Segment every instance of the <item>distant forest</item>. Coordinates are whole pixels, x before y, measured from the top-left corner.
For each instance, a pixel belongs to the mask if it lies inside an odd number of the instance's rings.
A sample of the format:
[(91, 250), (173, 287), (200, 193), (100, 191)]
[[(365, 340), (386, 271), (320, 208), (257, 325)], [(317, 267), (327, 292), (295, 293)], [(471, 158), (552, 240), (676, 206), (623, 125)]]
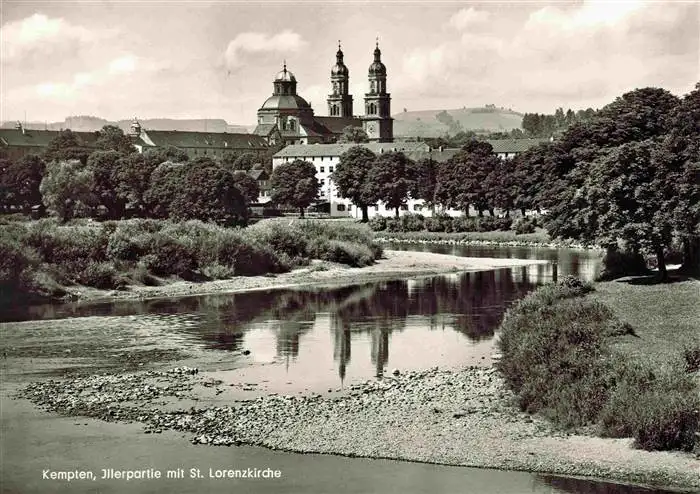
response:
[(553, 115), (551, 114), (525, 113), (522, 122), (522, 129), (526, 137), (549, 137), (562, 132), (575, 123), (589, 121), (597, 112), (591, 108), (584, 110), (579, 110), (575, 112), (569, 108), (565, 113), (563, 108), (558, 108)]

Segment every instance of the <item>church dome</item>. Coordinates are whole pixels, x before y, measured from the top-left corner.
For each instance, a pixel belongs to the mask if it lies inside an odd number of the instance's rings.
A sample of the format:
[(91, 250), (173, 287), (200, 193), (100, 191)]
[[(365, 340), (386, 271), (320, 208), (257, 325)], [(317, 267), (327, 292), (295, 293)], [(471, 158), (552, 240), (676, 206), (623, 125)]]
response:
[(311, 108), (308, 102), (303, 98), (295, 94), (291, 95), (274, 95), (268, 98), (262, 105), (261, 109), (272, 110), (270, 109), (278, 110), (309, 109)]
[(275, 77), (275, 82), (296, 82), (296, 79), (293, 73), (292, 73), (286, 69), (286, 65), (285, 63), (284, 69), (278, 73)]

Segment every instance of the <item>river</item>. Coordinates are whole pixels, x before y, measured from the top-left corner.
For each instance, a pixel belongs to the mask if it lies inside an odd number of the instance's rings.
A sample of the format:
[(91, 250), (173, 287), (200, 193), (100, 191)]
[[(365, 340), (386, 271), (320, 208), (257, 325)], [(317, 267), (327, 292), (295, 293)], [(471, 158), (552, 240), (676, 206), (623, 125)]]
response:
[[(10, 368), (4, 363), (3, 373), (16, 381), (21, 374), (52, 375), (82, 370), (72, 355), (123, 363), (121, 356), (160, 351), (183, 355), (223, 381), (257, 383), (254, 393), (298, 393), (340, 390), (357, 381), (380, 378), (389, 372), (491, 364), (499, 322), (509, 306), (542, 283), (570, 274), (591, 280), (600, 265), (598, 253), (565, 249), (544, 249), (414, 245), (407, 248), (475, 257), (510, 257), (548, 260), (551, 264), (366, 284), (324, 290), (304, 288), (121, 303), (37, 306), (0, 314), (0, 320), (15, 321), (3, 324), (3, 346), (11, 361), (51, 362), (51, 365)], [(230, 465), (276, 467), (285, 472), (283, 481), (203, 481), (187, 480), (157, 483), (135, 482), (133, 492), (179, 492), (244, 490), (250, 492), (399, 492), (560, 493), (564, 492), (627, 493), (668, 492), (602, 482), (523, 473), (472, 469), (378, 460), (368, 460), (282, 453), (250, 448), (223, 449), (195, 447), (173, 433), (147, 437), (126, 425), (57, 418), (52, 423), (43, 412), (8, 414), (7, 410), (27, 405), (3, 405), (3, 430), (10, 432), (3, 442), (2, 478), (19, 492), (45, 492), (47, 485), (36, 476), (39, 468), (82, 465), (99, 471), (102, 451), (119, 469), (146, 464), (164, 470), (180, 467), (232, 468)], [(58, 434), (79, 446), (71, 449), (68, 462), (56, 458), (51, 451), (62, 444), (54, 435)], [(121, 492), (119, 483), (98, 481), (99, 492)], [(27, 435), (32, 439), (17, 449)], [(5, 449), (13, 443), (13, 455)], [(60, 491), (55, 484), (49, 490)]]

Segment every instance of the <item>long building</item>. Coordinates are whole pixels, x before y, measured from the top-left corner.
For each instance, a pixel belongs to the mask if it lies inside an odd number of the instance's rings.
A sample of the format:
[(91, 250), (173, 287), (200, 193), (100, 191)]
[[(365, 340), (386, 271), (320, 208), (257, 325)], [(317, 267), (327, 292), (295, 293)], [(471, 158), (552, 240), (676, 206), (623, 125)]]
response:
[[(407, 142), (381, 143), (372, 142), (359, 144), (319, 144), (307, 145), (299, 144), (287, 146), (273, 156), (273, 169), (281, 164), (300, 160), (312, 163), (316, 169), (316, 177), (321, 185), (319, 200), (321, 204), (327, 204), (331, 217), (348, 217), (361, 218), (361, 211), (348, 199), (340, 197), (331, 176), (340, 161), (340, 156), (354, 146), (360, 145), (378, 155), (387, 152), (400, 151), (414, 161), (427, 158), (439, 162), (446, 162), (461, 150), (456, 148), (445, 148), (432, 149), (427, 144), (420, 142)], [(536, 145), (546, 141), (546, 139), (507, 139), (503, 140), (488, 140), (497, 156), (503, 159), (512, 157)], [(427, 216), (432, 214), (422, 200), (409, 199), (399, 213), (418, 212)], [(396, 212), (380, 202), (370, 207), (368, 212), (370, 217), (378, 215), (393, 216)], [(446, 213), (454, 216), (461, 215), (461, 211), (446, 211)]]

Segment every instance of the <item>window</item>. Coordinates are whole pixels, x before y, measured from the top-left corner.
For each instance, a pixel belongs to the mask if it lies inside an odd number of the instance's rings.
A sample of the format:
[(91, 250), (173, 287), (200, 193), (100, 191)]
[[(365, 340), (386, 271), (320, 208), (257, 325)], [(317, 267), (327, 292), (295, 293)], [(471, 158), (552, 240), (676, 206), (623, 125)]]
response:
[(325, 172), (325, 168), (324, 166), (320, 166), (320, 172), (323, 173)]
[(401, 205), (400, 209), (403, 211), (408, 211), (409, 208), (408, 207), (406, 204), (402, 204), (404, 205)]
[(325, 184), (325, 180), (323, 179), (320, 180), (320, 185), (323, 187)]
[(422, 205), (418, 204), (415, 204), (413, 208), (415, 212), (416, 211), (421, 211), (422, 209)]
[(346, 210), (346, 206), (343, 204), (337, 204), (337, 211), (342, 212)]
[(351, 211), (352, 209), (352, 205), (348, 205), (347, 208), (348, 211)]
[(329, 172), (332, 172), (330, 173), (334, 172), (334, 168), (333, 166), (329, 166)]

